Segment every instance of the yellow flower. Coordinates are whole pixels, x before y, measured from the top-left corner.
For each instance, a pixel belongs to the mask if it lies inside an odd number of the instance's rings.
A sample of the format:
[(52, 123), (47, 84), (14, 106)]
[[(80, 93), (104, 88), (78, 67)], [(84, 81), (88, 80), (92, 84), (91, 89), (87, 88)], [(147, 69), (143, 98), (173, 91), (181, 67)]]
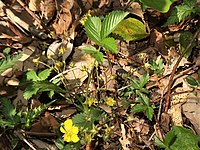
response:
[(63, 65), (63, 63), (59, 61), (55, 62), (55, 68), (58, 69), (62, 67)]
[(59, 48), (59, 54), (64, 55), (64, 54), (66, 50), (66, 48), (62, 46), (63, 47)]
[(87, 98), (86, 100), (86, 104), (90, 107), (95, 101), (95, 99), (93, 98)]
[(39, 57), (35, 59), (33, 59), (33, 64), (34, 62), (37, 67), (39, 65), (39, 61), (40, 57)]
[(115, 100), (113, 98), (109, 97), (106, 99), (106, 104), (109, 106), (113, 106), (115, 104)]
[(80, 140), (78, 136), (77, 135), (79, 131), (78, 127), (74, 125), (73, 124), (72, 119), (67, 119), (64, 123), (64, 125), (60, 127), (60, 131), (65, 134), (62, 136), (64, 137), (64, 141), (68, 142), (72, 142), (71, 141), (75, 143), (79, 141)]

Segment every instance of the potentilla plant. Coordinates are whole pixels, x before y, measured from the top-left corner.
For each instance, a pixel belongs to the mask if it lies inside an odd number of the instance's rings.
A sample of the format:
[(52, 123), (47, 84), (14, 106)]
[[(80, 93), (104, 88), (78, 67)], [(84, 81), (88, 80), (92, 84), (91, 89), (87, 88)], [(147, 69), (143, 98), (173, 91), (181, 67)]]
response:
[(90, 45), (83, 46), (79, 47), (87, 53), (90, 54), (99, 62), (103, 62), (103, 53), (101, 52), (100, 51), (102, 47), (104, 51), (109, 51), (115, 54), (119, 53), (118, 52), (117, 48), (117, 44), (114, 38), (113, 37), (109, 37), (109, 34), (114, 31), (119, 23), (129, 14), (128, 12), (118, 11), (113, 11), (107, 15), (103, 20), (103, 21), (99, 18), (101, 17), (94, 17), (89, 14), (82, 19), (82, 25), (86, 28), (84, 28), (86, 33), (90, 40), (96, 43), (99, 47), (98, 51), (94, 46)]

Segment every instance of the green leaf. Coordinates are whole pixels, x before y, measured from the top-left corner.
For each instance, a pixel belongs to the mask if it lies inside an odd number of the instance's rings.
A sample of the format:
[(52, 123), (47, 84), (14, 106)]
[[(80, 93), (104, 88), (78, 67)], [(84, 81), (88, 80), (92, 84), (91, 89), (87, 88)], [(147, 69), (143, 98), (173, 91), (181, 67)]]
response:
[(79, 113), (81, 114), (76, 114), (75, 117), (74, 115), (72, 119), (74, 124), (80, 128), (81, 126), (82, 128), (84, 124), (85, 126), (86, 120), (87, 115), (84, 113)]
[(137, 80), (133, 79), (131, 79), (131, 88), (133, 88), (137, 90), (139, 90), (141, 88), (139, 82)]
[(51, 72), (51, 69), (46, 69), (44, 70), (38, 74), (38, 76), (40, 79), (41, 80), (46, 80), (49, 76)]
[(13, 67), (19, 60), (20, 59), (22, 55), (20, 54), (11, 56), (10, 55), (6, 56), (6, 58), (1, 59), (0, 62), (0, 74), (1, 74), (6, 70)]
[(113, 33), (118, 35), (124, 39), (124, 40), (129, 41), (139, 40), (144, 38), (148, 36), (150, 34), (146, 33), (146, 28), (144, 24), (138, 20), (134, 18), (128, 18), (126, 19), (121, 21), (117, 27), (113, 32)]
[(91, 108), (91, 119), (94, 123), (94, 121), (98, 121), (100, 119), (102, 112), (102, 111), (96, 108)]
[(26, 78), (27, 80), (38, 81), (41, 79), (39, 78), (34, 70), (32, 70), (26, 73)]
[(9, 127), (10, 128), (14, 128), (15, 126), (13, 123), (7, 120), (2, 120), (4, 119), (0, 118), (0, 127), (3, 128)]
[(174, 132), (176, 136), (176, 138), (172, 137), (175, 138), (169, 141), (171, 141), (169, 147), (170, 149), (175, 150), (185, 149), (192, 150), (199, 150), (200, 148), (198, 145), (198, 142), (200, 142), (199, 138), (197, 137), (199, 136), (194, 135), (193, 131), (189, 129), (184, 128), (179, 126), (173, 126), (172, 130), (169, 132)]
[(172, 130), (165, 135), (165, 139), (164, 142), (167, 147), (169, 147), (173, 144), (177, 137), (175, 134), (174, 130)]
[(165, 13), (169, 11), (171, 4), (176, 0), (140, 0), (141, 2), (145, 4), (145, 5), (154, 9), (160, 12)]
[(32, 110), (27, 110), (27, 111), (22, 113), (23, 115), (23, 122), (21, 123), (24, 123), (26, 128), (30, 128), (32, 124), (32, 122), (36, 120), (40, 115), (41, 117), (41, 115), (48, 107), (49, 106), (54, 102), (56, 101), (54, 100), (52, 101), (51, 102), (47, 104), (41, 105), (37, 107)]
[(102, 25), (101, 34), (101, 39), (103, 39), (109, 35), (112, 31), (114, 31), (118, 24), (129, 14), (128, 12), (118, 11), (113, 11), (107, 15), (103, 21)]
[[(180, 45), (180, 51), (183, 53), (187, 47), (190, 43), (193, 37), (193, 34), (191, 32), (187, 31), (186, 31), (182, 33), (181, 34), (179, 39)], [(196, 44), (196, 42), (193, 42), (190, 47), (184, 55), (187, 59), (190, 55), (192, 51), (192, 49)]]
[(101, 21), (99, 17), (88, 17), (88, 19), (86, 21), (85, 26), (85, 30), (87, 35), (90, 39), (91, 40), (97, 43), (98, 45), (101, 40), (101, 34), (100, 36), (101, 29)]
[(158, 147), (162, 148), (166, 148), (165, 144), (162, 142), (164, 141), (162, 141), (156, 136), (154, 136), (156, 145), (158, 145)]
[(141, 98), (141, 99), (148, 107), (150, 105), (150, 101), (148, 97), (141, 93), (138, 93), (138, 94)]
[(151, 122), (154, 112), (153, 108), (150, 106), (148, 106), (146, 110), (146, 115), (147, 117)]
[(103, 62), (103, 53), (99, 52), (96, 48), (90, 45), (86, 45), (88, 46), (80, 46), (79, 48), (86, 52), (86, 53), (90, 54), (99, 62)]
[(40, 81), (34, 82), (33, 87), (35, 88), (39, 88), (39, 92), (50, 91), (54, 91), (58, 93), (62, 93), (66, 92), (63, 90), (58, 86), (57, 85), (45, 80), (44, 81)]
[(3, 108), (2, 106), (2, 112), (6, 119), (13, 119), (13, 118), (16, 114), (16, 110), (13, 104), (11, 104), (11, 101), (7, 99), (4, 99), (1, 101), (2, 103)]
[(170, 18), (169, 16), (166, 24), (166, 25), (179, 23), (180, 22), (186, 18), (186, 17), (191, 15), (191, 14), (196, 12), (196, 7), (195, 9), (196, 4), (196, 0), (183, 0), (185, 1), (181, 4), (183, 5), (176, 6), (174, 10), (172, 12), (170, 16)]
[(200, 86), (200, 71), (198, 74), (198, 83)]
[(191, 85), (194, 86), (198, 86), (198, 82), (191, 76), (187, 76), (189, 77), (186, 77), (186, 81)]
[(146, 111), (147, 107), (146, 105), (142, 104), (137, 104), (133, 106), (131, 110), (131, 112), (135, 113), (140, 112)]
[(27, 86), (23, 94), (23, 95), (26, 100), (30, 99), (33, 95), (36, 95), (39, 90), (39, 88), (36, 88), (32, 86), (34, 85), (30, 85), (28, 86)]
[(51, 82), (45, 80), (43, 81), (37, 81), (30, 83), (26, 85), (26, 88), (23, 95), (25, 99), (29, 99), (34, 95), (35, 95), (40, 92), (50, 91), (54, 91), (58, 93), (61, 93), (66, 92), (60, 88), (60, 87), (55, 84), (54, 84)]
[(111, 37), (107, 38), (102, 39), (102, 40), (100, 44), (101, 46), (116, 54), (118, 53), (117, 46), (117, 44), (114, 38), (109, 38)]
[(146, 73), (144, 74), (143, 75), (140, 79), (140, 87), (144, 87), (147, 82), (148, 82), (149, 78), (149, 74)]

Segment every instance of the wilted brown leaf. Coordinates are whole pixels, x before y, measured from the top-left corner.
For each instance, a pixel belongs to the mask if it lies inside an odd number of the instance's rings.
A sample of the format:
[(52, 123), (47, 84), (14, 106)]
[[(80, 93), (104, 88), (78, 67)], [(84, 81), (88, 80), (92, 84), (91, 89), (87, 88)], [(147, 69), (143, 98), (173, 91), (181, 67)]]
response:
[(40, 3), (40, 9), (42, 16), (43, 17), (47, 20), (52, 19), (53, 16), (56, 10), (56, 8), (55, 1), (53, 0), (42, 0)]
[(168, 55), (168, 52), (166, 48), (164, 43), (164, 39), (162, 33), (161, 33), (155, 29), (153, 29), (150, 34), (150, 43), (155, 47), (156, 47), (159, 52), (163, 55)]

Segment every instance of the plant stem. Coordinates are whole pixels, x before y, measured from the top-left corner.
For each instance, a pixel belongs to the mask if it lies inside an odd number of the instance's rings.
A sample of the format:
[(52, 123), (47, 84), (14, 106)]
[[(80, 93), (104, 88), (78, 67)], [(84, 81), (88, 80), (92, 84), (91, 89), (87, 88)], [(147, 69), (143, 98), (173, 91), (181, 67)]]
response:
[(173, 83), (176, 70), (178, 67), (178, 66), (185, 54), (191, 46), (193, 42), (197, 36), (200, 32), (200, 27), (195, 33), (193, 37), (188, 45), (184, 51), (182, 52), (173, 68), (173, 70), (172, 70), (168, 85), (168, 89), (167, 94), (165, 98), (166, 102), (165, 109), (166, 114), (168, 111), (170, 101), (170, 97), (172, 84)]

